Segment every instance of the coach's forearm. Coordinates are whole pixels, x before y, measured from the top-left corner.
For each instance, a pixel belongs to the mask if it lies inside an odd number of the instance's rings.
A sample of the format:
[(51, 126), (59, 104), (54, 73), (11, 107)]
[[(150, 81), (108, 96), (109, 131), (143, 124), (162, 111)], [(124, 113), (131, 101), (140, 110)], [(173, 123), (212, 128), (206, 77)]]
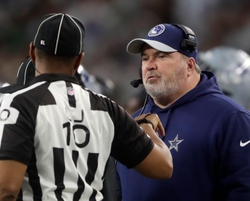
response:
[(143, 129), (150, 137), (151, 139), (154, 143), (154, 147), (152, 151), (150, 153), (136, 168), (139, 172), (145, 176), (157, 179), (168, 179), (172, 176), (173, 170), (173, 165), (172, 156), (168, 148), (164, 142), (160, 139), (153, 129), (151, 125), (146, 123), (139, 124)]

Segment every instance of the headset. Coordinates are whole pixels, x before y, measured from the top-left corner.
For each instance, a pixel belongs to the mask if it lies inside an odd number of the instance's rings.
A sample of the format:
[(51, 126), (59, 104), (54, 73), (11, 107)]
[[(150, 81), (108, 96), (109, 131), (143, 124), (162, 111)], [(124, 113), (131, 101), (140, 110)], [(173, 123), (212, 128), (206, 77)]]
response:
[(181, 47), (183, 50), (190, 51), (190, 52), (195, 51), (197, 47), (196, 36), (194, 32), (188, 27), (181, 24), (173, 23), (171, 25), (175, 26), (181, 29), (183, 29), (181, 30), (185, 33), (185, 37), (187, 37), (183, 39), (181, 43)]
[[(181, 29), (185, 33), (185, 37), (182, 41), (181, 43), (181, 47), (183, 50), (190, 51), (190, 52), (195, 51), (197, 47), (196, 36), (194, 32), (188, 27), (181, 24), (173, 23), (170, 24), (174, 26), (175, 26)], [(139, 70), (139, 74), (140, 78), (141, 79), (133, 80), (129, 83), (135, 88), (136, 88), (141, 84), (143, 84), (142, 79), (142, 70), (140, 66)]]

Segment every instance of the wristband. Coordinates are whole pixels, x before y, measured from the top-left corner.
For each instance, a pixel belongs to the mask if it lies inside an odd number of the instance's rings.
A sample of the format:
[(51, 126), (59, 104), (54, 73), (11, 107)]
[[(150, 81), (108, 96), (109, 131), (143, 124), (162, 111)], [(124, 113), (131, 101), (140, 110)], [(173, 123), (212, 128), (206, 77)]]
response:
[(151, 125), (154, 131), (154, 125), (151, 121), (146, 119), (147, 118), (143, 118), (143, 119), (136, 120), (137, 124), (141, 125), (139, 124), (144, 123), (146, 123), (151, 124)]

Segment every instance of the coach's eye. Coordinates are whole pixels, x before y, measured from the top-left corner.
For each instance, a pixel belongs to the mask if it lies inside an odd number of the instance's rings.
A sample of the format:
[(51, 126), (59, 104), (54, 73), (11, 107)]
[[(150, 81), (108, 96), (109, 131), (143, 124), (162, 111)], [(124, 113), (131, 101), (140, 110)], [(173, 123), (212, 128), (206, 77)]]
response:
[(167, 55), (164, 53), (160, 53), (158, 56), (158, 58), (165, 58)]

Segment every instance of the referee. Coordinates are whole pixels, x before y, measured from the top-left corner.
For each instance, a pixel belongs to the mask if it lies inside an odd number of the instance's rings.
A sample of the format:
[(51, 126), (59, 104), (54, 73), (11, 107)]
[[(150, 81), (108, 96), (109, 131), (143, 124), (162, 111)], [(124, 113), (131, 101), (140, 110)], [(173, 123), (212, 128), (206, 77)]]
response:
[[(127, 114), (125, 110), (108, 98), (96, 94), (88, 90), (83, 89), (78, 83), (74, 75), (81, 62), (84, 55), (83, 50), (83, 41), (85, 33), (84, 27), (80, 21), (74, 17), (67, 14), (58, 13), (46, 15), (39, 25), (34, 40), (30, 45), (30, 56), (36, 65), (36, 76), (29, 87), (17, 91), (4, 98), (1, 104), (0, 113), (0, 200), (75, 200), (94, 200), (98, 201), (104, 199), (101, 191), (103, 187), (103, 176), (109, 154), (129, 168), (134, 168), (145, 176), (157, 179), (169, 179), (172, 174), (172, 157), (167, 147), (157, 136), (153, 129), (164, 135), (164, 129), (156, 114), (143, 115), (137, 118), (137, 123)], [(146, 131), (148, 135), (140, 128), (138, 124)]]

